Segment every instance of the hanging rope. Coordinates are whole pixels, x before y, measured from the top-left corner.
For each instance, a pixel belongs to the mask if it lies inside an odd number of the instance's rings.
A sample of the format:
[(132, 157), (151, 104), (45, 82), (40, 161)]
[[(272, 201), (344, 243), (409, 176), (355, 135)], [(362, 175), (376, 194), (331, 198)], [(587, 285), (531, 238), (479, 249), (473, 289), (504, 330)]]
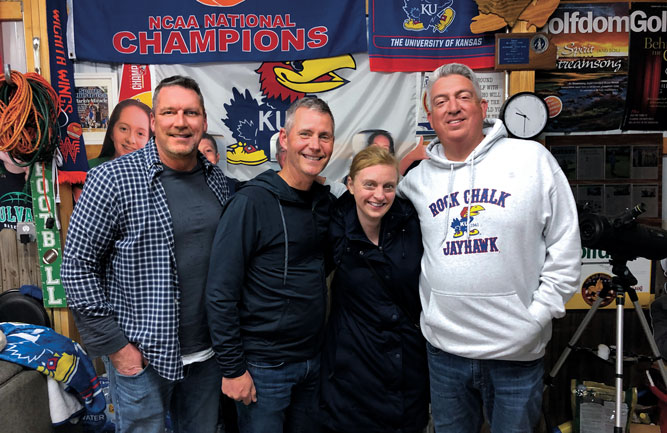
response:
[(0, 150), (8, 153), (16, 165), (24, 167), (31, 166), (36, 162), (46, 162), (51, 160), (59, 142), (59, 136), (57, 119), (60, 112), (57, 93), (41, 75), (31, 72), (24, 75), (17, 71), (11, 71), (9, 80), (6, 80), (5, 74), (0, 74)]

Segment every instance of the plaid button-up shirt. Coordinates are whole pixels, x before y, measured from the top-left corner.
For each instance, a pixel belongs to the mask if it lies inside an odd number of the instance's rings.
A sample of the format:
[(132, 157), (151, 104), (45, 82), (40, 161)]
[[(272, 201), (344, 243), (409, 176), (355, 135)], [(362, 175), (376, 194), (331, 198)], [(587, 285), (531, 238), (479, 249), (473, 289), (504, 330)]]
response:
[[(160, 375), (171, 380), (181, 379), (184, 375), (178, 338), (179, 288), (174, 249), (174, 235), (165, 192), (159, 178), (162, 167), (155, 142), (152, 138), (143, 149), (102, 165), (89, 172), (82, 195), (76, 205), (70, 222), (62, 264), (61, 275), (67, 294), (68, 305), (78, 319), (92, 322), (112, 318), (129, 342), (134, 343)], [(228, 180), (219, 168), (210, 164), (203, 156), (198, 155), (207, 183), (221, 204), (225, 203), (229, 196)], [(104, 354), (104, 344), (111, 345), (112, 335), (107, 342), (97, 336), (97, 350)]]

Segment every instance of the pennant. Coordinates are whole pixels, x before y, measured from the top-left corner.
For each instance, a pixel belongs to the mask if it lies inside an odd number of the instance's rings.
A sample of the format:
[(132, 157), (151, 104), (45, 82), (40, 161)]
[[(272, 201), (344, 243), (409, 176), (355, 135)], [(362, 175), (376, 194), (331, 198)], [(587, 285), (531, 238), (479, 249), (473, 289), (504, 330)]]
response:
[(73, 64), (69, 59), (66, 39), (67, 15), (66, 0), (47, 0), (47, 24), (50, 58), (51, 84), (57, 93), (61, 106), (61, 112), (59, 117), (60, 133), (61, 140), (59, 148), (63, 158), (63, 164), (59, 169), (59, 174), (58, 178), (60, 183), (81, 184), (85, 181), (88, 165), (81, 124), (74, 95), (74, 83)]
[(136, 99), (152, 108), (152, 100), (151, 77), (149, 65), (124, 64), (122, 72), (120, 90), (119, 101), (127, 99)]

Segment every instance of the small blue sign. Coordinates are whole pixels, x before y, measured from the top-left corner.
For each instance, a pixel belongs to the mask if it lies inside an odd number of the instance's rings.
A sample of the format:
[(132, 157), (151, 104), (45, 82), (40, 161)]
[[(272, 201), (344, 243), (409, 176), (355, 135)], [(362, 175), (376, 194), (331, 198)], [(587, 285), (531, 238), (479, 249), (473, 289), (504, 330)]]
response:
[(529, 39), (524, 37), (519, 37), (517, 38), (504, 38), (498, 40), (498, 65), (516, 64), (529, 64)]

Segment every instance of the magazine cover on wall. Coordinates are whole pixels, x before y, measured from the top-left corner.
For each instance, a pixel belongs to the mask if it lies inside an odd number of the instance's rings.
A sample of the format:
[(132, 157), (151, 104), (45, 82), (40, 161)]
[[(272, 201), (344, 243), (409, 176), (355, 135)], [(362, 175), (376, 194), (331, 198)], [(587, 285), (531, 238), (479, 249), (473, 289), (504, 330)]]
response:
[(664, 21), (667, 16), (667, 3), (641, 3), (633, 2), (631, 12), (631, 22), (636, 23), (630, 33), (630, 60), (627, 97), (625, 114), (622, 129), (649, 130), (660, 131), (667, 130), (667, 33), (667, 25)]
[(362, 131), (380, 129), (388, 131), (393, 137), (396, 155), (401, 158), (415, 147), (416, 113), (416, 73), (376, 73), (370, 71), (368, 56), (365, 52), (333, 57), (290, 62), (238, 63), (186, 65), (154, 65), (155, 82), (176, 74), (191, 76), (199, 83), (205, 100), (209, 133), (223, 137), (224, 146), (220, 148), (221, 160), (219, 164), (225, 173), (242, 180), (251, 178), (275, 165), (275, 145), (271, 146), (272, 139), (284, 124), (285, 112), (292, 102), (306, 95), (318, 96), (329, 104), (335, 119), (335, 143), (332, 158), (322, 175), (332, 179), (340, 179), (346, 175), (355, 149), (356, 136)]
[(102, 144), (110, 115), (117, 101), (118, 94), (117, 87), (117, 79), (115, 75), (110, 73), (75, 73), (75, 96), (84, 137), (87, 144)]
[(542, 30), (550, 34), (551, 40), (557, 47), (556, 70), (537, 70), (535, 77), (535, 92), (544, 98), (550, 108), (550, 120), (545, 132), (597, 131), (619, 129), (623, 118), (627, 85), (629, 32), (628, 19), (628, 3), (618, 3), (585, 4), (561, 3)]

